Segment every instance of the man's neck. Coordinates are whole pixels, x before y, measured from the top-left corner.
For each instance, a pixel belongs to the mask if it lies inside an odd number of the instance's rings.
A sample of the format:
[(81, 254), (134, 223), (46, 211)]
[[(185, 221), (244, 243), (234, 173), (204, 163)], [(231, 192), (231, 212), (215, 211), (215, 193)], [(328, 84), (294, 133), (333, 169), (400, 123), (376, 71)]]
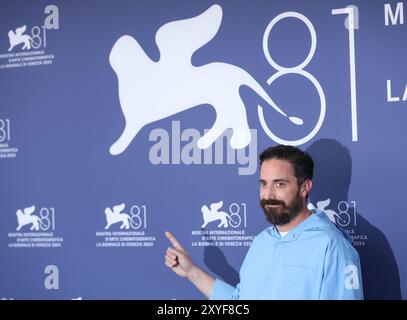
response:
[(283, 225), (276, 225), (277, 230), (280, 232), (287, 232), (296, 227), (310, 216), (311, 216), (312, 212), (308, 210), (306, 206), (305, 206), (304, 210), (301, 211), (292, 221), (287, 224)]

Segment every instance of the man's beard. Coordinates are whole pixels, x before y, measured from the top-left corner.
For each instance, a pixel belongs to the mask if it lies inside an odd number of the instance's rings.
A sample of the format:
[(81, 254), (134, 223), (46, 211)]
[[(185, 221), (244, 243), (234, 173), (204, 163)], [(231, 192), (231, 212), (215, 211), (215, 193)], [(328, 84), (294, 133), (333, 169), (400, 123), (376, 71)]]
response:
[[(284, 201), (267, 199), (260, 199), (260, 205), (263, 209), (267, 220), (272, 224), (280, 226), (290, 223), (293, 219), (297, 217), (303, 208), (303, 201), (298, 192), (295, 198), (291, 204), (287, 205)], [(266, 205), (280, 205), (280, 207), (266, 208)]]

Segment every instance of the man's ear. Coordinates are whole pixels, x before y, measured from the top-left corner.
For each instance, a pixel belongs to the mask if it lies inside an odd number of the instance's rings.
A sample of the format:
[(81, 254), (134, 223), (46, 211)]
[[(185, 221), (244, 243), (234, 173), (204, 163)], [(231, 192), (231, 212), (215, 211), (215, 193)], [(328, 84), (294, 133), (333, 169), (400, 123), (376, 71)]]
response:
[(300, 192), (303, 197), (306, 197), (309, 193), (311, 190), (313, 183), (312, 185), (312, 180), (306, 179), (308, 180), (304, 181), (300, 189)]

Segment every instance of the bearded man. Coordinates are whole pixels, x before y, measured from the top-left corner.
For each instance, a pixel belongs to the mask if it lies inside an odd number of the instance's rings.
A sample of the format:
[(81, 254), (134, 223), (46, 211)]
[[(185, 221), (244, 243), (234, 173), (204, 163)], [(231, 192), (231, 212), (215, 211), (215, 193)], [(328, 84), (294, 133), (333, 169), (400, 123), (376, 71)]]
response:
[(211, 299), (246, 299), (363, 299), (363, 291), (359, 256), (352, 244), (351, 238), (331, 221), (323, 211), (310, 211), (307, 206), (308, 196), (312, 188), (313, 168), (313, 160), (308, 154), (295, 147), (280, 145), (264, 150), (260, 155), (260, 205), (270, 226), (256, 236), (245, 258), (240, 271), (240, 283), (235, 287), (213, 277), (195, 265), (184, 248), (169, 231), (165, 234), (174, 246), (167, 249), (164, 263), (180, 276), (189, 280), (205, 295)]

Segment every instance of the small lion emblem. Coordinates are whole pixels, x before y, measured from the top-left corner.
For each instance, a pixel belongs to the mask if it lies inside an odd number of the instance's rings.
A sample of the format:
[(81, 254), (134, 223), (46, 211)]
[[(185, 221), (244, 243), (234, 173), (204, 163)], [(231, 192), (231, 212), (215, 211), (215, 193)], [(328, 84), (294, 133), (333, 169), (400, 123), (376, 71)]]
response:
[(223, 205), (223, 201), (218, 201), (220, 202), (213, 203), (210, 205), (210, 209), (205, 205), (202, 206), (201, 209), (203, 217), (204, 222), (201, 228), (205, 228), (206, 227), (208, 223), (218, 220), (220, 220), (220, 225), (219, 223), (218, 228), (222, 227), (227, 228), (229, 222), (232, 227), (236, 227), (240, 222), (241, 221), (234, 221), (231, 216), (227, 213), (223, 211), (219, 211), (219, 210)]
[(105, 229), (107, 229), (113, 224), (120, 222), (122, 223), (120, 227), (120, 229), (129, 229), (130, 225), (133, 221), (131, 217), (126, 213), (121, 212), (125, 209), (125, 205), (123, 202), (122, 204), (114, 206), (113, 207), (113, 211), (111, 208), (107, 207), (105, 210), (106, 219), (107, 223), (105, 227)]
[(8, 50), (9, 52), (16, 46), (20, 44), (24, 44), (21, 49), (24, 50), (24, 49), (28, 50), (32, 48), (31, 47), (34, 41), (33, 41), (32, 37), (26, 34), (22, 34), (26, 31), (26, 27), (25, 25), (15, 29), (15, 33), (12, 29), (8, 32), (9, 42), (10, 46)]
[(35, 206), (31, 206), (23, 209), (24, 210), (18, 209), (16, 213), (17, 217), (18, 225), (16, 229), (18, 231), (24, 226), (29, 224), (33, 224), (30, 228), (31, 231), (36, 230), (34, 231), (39, 231), (40, 227), (45, 228), (46, 226), (42, 224), (42, 223), (41, 219), (37, 216), (32, 214), (35, 210)]

